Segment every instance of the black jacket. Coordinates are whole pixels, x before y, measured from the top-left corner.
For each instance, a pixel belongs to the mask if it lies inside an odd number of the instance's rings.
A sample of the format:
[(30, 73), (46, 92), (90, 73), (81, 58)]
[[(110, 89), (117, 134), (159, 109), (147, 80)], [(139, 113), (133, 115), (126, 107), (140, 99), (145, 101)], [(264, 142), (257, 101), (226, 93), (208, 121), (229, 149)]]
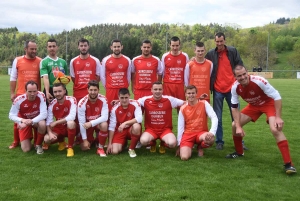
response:
[[(219, 56), (217, 50), (217, 48), (209, 50), (205, 57), (207, 59), (213, 62), (213, 70), (211, 76), (210, 83), (210, 87), (211, 93), (214, 89), (214, 81), (215, 83), (218, 67), (218, 60)], [(239, 65), (243, 65), (243, 62), (236, 48), (231, 46), (227, 46), (225, 45), (228, 51), (227, 54), (229, 60), (231, 64), (232, 69), (232, 71), (234, 67), (239, 64)]]

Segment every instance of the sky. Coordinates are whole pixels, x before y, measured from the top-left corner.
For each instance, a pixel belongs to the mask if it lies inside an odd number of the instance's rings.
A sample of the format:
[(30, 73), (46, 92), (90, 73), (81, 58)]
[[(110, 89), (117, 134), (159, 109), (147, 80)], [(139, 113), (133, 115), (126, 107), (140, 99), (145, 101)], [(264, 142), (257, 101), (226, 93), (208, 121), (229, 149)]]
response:
[(206, 25), (210, 23), (217, 23), (223, 25), (229, 25), (238, 26), (242, 28), (247, 28), (266, 25), (282, 17), (289, 18), (296, 18), (300, 16), (300, 0), (208, 0), (117, 0), (20, 0), (4, 0), (0, 2), (0, 28), (18, 27), (19, 32), (40, 33), (45, 32), (49, 34), (54, 34), (59, 33), (65, 30), (69, 31), (87, 26), (104, 23), (123, 24), (127, 23), (136, 24), (169, 23), (167, 24), (187, 24), (191, 25), (198, 24)]

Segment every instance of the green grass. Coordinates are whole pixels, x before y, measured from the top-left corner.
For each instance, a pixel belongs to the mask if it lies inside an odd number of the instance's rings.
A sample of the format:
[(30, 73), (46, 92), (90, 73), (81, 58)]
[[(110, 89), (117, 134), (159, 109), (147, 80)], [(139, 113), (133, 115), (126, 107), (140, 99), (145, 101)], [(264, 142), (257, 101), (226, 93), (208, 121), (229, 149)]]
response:
[[(167, 150), (166, 154), (162, 155), (157, 152), (153, 154), (144, 148), (136, 150), (138, 157), (129, 159), (128, 153), (124, 152), (115, 156), (110, 155), (106, 158), (101, 158), (95, 154), (95, 148), (87, 152), (80, 151), (79, 147), (75, 146), (75, 156), (67, 159), (65, 151), (59, 152), (56, 145), (51, 146), (43, 155), (38, 155), (33, 151), (23, 154), (20, 148), (9, 150), (8, 146), (13, 140), (12, 130), (13, 122), (8, 119), (8, 113), (11, 105), (9, 91), (9, 76), (0, 75), (0, 116), (1, 120), (0, 133), (1, 137), (0, 146), (0, 200), (119, 200), (137, 201), (142, 200), (234, 200), (298, 200), (300, 196), (298, 189), (300, 179), (299, 175), (288, 176), (283, 171), (283, 164), (281, 156), (274, 139), (271, 134), (263, 116), (255, 123), (251, 123), (245, 127), (246, 133), (245, 142), (250, 150), (245, 152), (245, 157), (234, 160), (225, 159), (225, 155), (234, 150), (230, 129), (230, 120), (227, 108), (224, 104), (224, 114), (223, 118), (225, 143), (224, 150), (218, 151), (214, 147), (205, 150), (204, 158), (198, 158), (195, 150), (191, 159), (187, 161), (183, 161), (175, 157), (175, 150)], [(284, 131), (288, 139), (294, 164), (299, 171), (300, 165), (299, 133), (297, 129), (299, 124), (299, 116), (300, 80), (276, 79), (270, 81), (272, 85), (280, 91), (283, 99), (283, 112), (282, 116), (285, 122)], [(174, 130), (176, 134), (177, 119), (174, 110)]]

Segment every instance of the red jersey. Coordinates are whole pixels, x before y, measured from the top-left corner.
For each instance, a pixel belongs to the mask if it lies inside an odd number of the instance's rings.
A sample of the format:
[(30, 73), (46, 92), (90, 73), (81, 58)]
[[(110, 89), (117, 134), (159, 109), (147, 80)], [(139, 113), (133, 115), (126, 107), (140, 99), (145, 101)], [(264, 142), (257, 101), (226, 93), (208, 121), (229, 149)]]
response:
[(265, 78), (258, 76), (249, 75), (249, 83), (248, 85), (244, 87), (237, 81), (233, 84), (231, 91), (232, 95), (231, 102), (233, 104), (238, 104), (239, 102), (239, 96), (248, 103), (255, 106), (261, 106), (266, 103), (268, 103), (272, 101), (281, 99), (279, 92), (275, 89), (268, 82)]
[(161, 131), (169, 128), (170, 129), (172, 130), (172, 108), (175, 108), (180, 106), (185, 102), (181, 100), (170, 96), (162, 96), (161, 100), (156, 100), (151, 96), (148, 96), (138, 99), (138, 102), (144, 107), (145, 111), (145, 129), (151, 128), (149, 129)]
[(10, 81), (17, 81), (16, 94), (20, 95), (26, 93), (25, 86), (26, 83), (31, 80), (37, 83), (38, 85), (38, 90), (40, 90), (41, 83), (40, 74), (40, 69), (39, 69), (41, 58), (39, 57), (35, 57), (35, 59), (27, 59), (25, 55), (15, 58), (12, 65), (12, 69), (10, 77)]
[(152, 55), (148, 58), (146, 58), (141, 55), (134, 58), (133, 58), (132, 62), (132, 66), (131, 73), (135, 73), (134, 91), (135, 90), (151, 90), (153, 82), (157, 81), (157, 77), (158, 75), (162, 75), (162, 67), (159, 58)]
[(111, 114), (110, 112), (110, 117), (109, 130), (112, 131), (116, 131), (120, 125), (121, 124), (129, 120), (136, 119), (137, 123), (141, 123), (142, 121), (142, 112), (140, 104), (135, 100), (129, 100), (129, 104), (127, 108), (124, 109), (121, 105), (120, 103), (116, 104), (112, 109)]
[(96, 76), (100, 77), (100, 71), (101, 65), (99, 59), (91, 55), (86, 59), (82, 59), (78, 56), (72, 59), (70, 63), (70, 76), (75, 79), (73, 86), (73, 96), (79, 98), (83, 97), (88, 94), (87, 90), (88, 86), (88, 82), (91, 80), (97, 80)]
[(37, 123), (42, 120), (46, 119), (47, 115), (47, 109), (45, 96), (43, 92), (38, 91), (37, 95), (34, 101), (29, 101), (27, 95), (28, 94), (24, 94), (19, 96), (14, 100), (13, 104), (9, 113), (9, 118), (15, 122), (20, 124), (22, 119), (32, 119), (32, 123)]
[(107, 102), (106, 97), (100, 94), (98, 94), (98, 98), (97, 98), (96, 102), (92, 103), (89, 99), (89, 95), (87, 95), (79, 101), (78, 106), (78, 111), (77, 109), (78, 115), (78, 120), (79, 122), (82, 139), (86, 139), (86, 130), (83, 126), (83, 124), (87, 122), (91, 122), (92, 126), (93, 127), (99, 124), (108, 120), (108, 106)]
[(162, 60), (163, 76), (163, 81), (164, 83), (183, 84), (184, 82), (184, 72), (186, 65), (189, 60), (188, 56), (186, 53), (182, 52), (178, 55), (174, 56), (169, 51), (162, 56)]
[(196, 86), (197, 90), (197, 98), (198, 98), (204, 93), (205, 93), (209, 96), (207, 98), (209, 101), (210, 97), (210, 78), (213, 68), (213, 63), (209, 60), (205, 59), (204, 63), (200, 63), (195, 60), (194, 61), (190, 61), (186, 66), (185, 71), (185, 86), (192, 85)]
[(124, 55), (123, 55), (119, 58), (115, 58), (111, 55), (109, 55), (102, 60), (101, 77), (101, 81), (106, 90), (111, 88), (116, 89), (124, 88), (128, 88), (130, 82), (131, 76), (131, 62), (129, 58)]
[[(66, 96), (65, 95), (63, 104), (58, 103), (56, 98), (50, 104), (48, 108), (48, 114), (46, 122), (47, 126), (50, 125), (51, 122), (53, 122), (53, 117), (57, 120), (59, 120), (65, 118), (66, 121), (71, 121), (75, 120), (76, 114), (77, 105), (76, 104), (76, 100), (74, 97), (70, 96)], [(59, 125), (57, 126), (59, 127), (63, 127), (63, 124)]]

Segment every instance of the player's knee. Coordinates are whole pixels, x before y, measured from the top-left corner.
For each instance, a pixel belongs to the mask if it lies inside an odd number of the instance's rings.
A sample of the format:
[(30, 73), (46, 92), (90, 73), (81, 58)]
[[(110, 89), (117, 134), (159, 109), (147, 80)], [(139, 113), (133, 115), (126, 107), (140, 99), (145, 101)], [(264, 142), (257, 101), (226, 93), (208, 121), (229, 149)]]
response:
[(108, 126), (107, 122), (103, 122), (99, 124), (99, 129), (103, 132), (107, 132), (108, 128)]
[(232, 124), (232, 128), (235, 129), (236, 128), (235, 123), (233, 120)]
[(132, 134), (136, 135), (140, 135), (141, 129), (141, 128), (140, 124), (136, 123), (132, 125), (132, 132), (131, 130)]
[(189, 159), (190, 157), (188, 155), (184, 154), (182, 155), (180, 155), (181, 160), (185, 161)]
[(52, 143), (51, 142), (50, 137), (47, 133), (44, 137), (44, 142), (48, 144)]
[(67, 124), (67, 128), (70, 129), (75, 129), (76, 127), (76, 123), (73, 121), (68, 121)]
[(38, 132), (42, 134), (45, 134), (46, 132), (46, 125), (45, 121), (42, 121), (38, 122)]

